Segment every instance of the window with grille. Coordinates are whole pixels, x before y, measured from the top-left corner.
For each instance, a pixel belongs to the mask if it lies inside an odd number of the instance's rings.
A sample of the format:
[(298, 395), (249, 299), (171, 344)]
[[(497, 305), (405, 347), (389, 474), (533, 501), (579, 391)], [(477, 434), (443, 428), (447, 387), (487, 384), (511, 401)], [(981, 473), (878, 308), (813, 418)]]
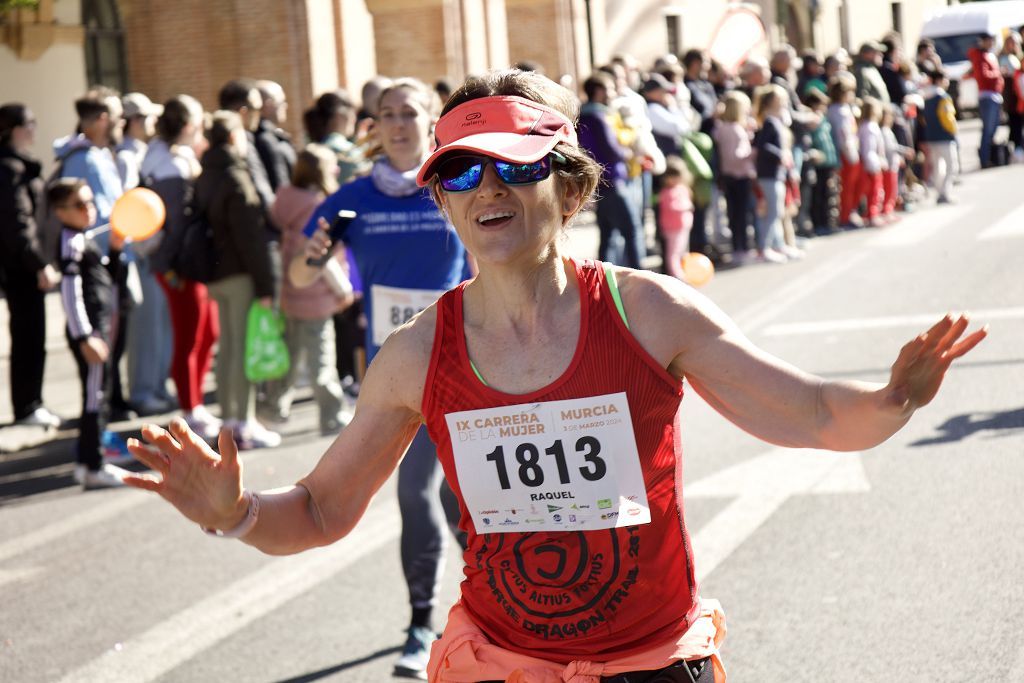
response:
[(119, 12), (115, 0), (82, 0), (82, 23), (85, 29), (85, 45), (88, 85), (104, 85), (114, 88), (123, 93), (128, 90), (128, 78), (125, 55), (124, 33)]

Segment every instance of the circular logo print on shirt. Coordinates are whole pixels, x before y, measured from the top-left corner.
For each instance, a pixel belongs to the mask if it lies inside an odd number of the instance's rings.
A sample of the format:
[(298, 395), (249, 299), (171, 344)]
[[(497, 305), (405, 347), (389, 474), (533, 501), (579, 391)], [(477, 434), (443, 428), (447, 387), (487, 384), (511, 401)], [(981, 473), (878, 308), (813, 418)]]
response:
[(527, 614), (545, 618), (562, 618), (581, 614), (597, 607), (619, 577), (621, 561), (618, 536), (612, 528), (599, 534), (590, 534), (591, 543), (583, 532), (567, 533), (530, 533), (519, 535), (512, 548), (512, 560), (504, 559), (496, 569), (500, 584), (511, 601)]

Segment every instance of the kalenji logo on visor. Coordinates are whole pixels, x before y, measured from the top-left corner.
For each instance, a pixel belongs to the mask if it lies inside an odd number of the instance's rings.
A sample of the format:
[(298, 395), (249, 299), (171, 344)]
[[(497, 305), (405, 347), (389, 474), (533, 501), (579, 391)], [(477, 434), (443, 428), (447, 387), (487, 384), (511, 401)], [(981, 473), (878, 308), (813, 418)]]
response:
[(478, 112), (468, 114), (465, 118), (465, 120), (469, 121), (478, 119), (482, 117), (482, 113)]

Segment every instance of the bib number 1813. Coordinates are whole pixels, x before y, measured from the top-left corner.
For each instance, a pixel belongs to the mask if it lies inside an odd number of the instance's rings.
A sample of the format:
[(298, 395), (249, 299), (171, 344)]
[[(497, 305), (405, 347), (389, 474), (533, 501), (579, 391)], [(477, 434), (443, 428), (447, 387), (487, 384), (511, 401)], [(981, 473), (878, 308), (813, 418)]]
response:
[[(518, 467), (518, 478), (526, 487), (537, 487), (543, 485), (545, 481), (544, 463), (552, 460), (560, 483), (566, 485), (571, 484), (571, 474), (562, 440), (560, 438), (542, 452), (550, 458), (542, 458), (539, 446), (529, 442), (522, 443), (516, 447), (514, 456)], [(585, 464), (575, 468), (584, 479), (591, 482), (601, 480), (607, 473), (607, 462), (600, 456), (601, 445), (598, 439), (592, 436), (584, 436), (575, 441), (575, 452), (583, 457)], [(504, 447), (500, 445), (486, 455), (486, 460), (494, 463), (500, 486), (504, 490), (509, 490), (511, 486)]]

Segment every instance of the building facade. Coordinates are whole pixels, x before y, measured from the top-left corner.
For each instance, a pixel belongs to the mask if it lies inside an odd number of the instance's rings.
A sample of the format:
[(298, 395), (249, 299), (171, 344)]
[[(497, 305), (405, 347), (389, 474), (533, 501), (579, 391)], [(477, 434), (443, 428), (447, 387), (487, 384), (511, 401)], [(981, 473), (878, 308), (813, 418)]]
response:
[(144, 92), (157, 102), (186, 91), (213, 109), (219, 85), (234, 77), (268, 78), (281, 83), (293, 105), (290, 129), (298, 135), (299, 111), (319, 93), (341, 86), (357, 95), (361, 84), (374, 74), (413, 76), (431, 82), (442, 77), (457, 85), (468, 75), (526, 60), (537, 63), (549, 76), (579, 83), (592, 67), (617, 54), (631, 54), (643, 65), (668, 52), (679, 53), (692, 47), (715, 49), (732, 61), (751, 53), (765, 54), (782, 41), (826, 54), (842, 46), (853, 51), (862, 41), (899, 29), (911, 45), (928, 10), (949, 4), (951, 0), (761, 0), (752, 3), (735, 0), (175, 0), (40, 0), (37, 9), (12, 10), (0, 15), (0, 100), (28, 102), (39, 118), (39, 156), (49, 159), (48, 140), (71, 131), (75, 122), (71, 101), (94, 82)]

